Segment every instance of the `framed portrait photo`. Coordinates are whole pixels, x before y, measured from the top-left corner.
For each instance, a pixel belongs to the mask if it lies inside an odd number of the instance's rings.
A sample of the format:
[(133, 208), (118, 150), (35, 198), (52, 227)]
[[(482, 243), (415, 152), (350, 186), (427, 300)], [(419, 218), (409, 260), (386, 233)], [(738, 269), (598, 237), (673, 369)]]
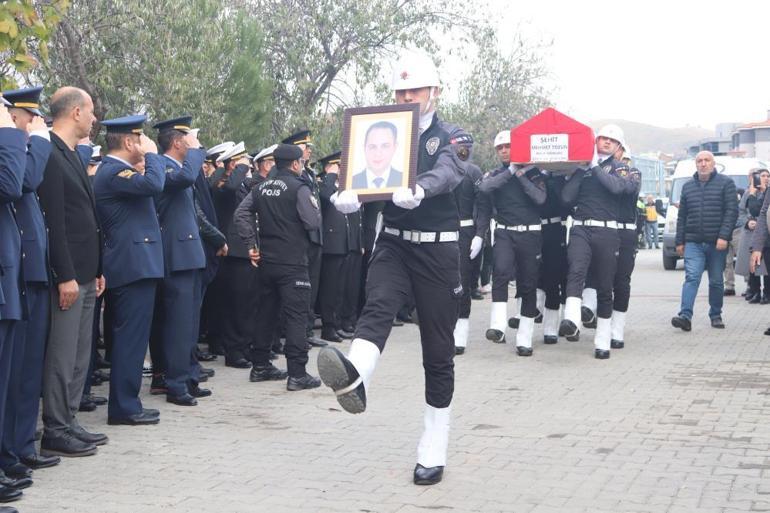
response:
[(361, 202), (367, 202), (391, 199), (393, 191), (401, 187), (414, 187), (416, 178), (418, 138), (419, 104), (405, 104), (345, 109), (344, 114), (342, 152), (340, 165), (339, 188), (343, 190), (355, 190)]

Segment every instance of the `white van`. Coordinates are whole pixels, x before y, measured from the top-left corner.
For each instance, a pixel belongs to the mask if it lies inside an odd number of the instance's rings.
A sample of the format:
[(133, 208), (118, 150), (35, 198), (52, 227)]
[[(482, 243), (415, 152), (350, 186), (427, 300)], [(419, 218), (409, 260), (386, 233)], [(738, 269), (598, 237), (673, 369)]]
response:
[[(675, 239), (679, 201), (683, 185), (696, 173), (695, 159), (686, 159), (678, 162), (671, 178), (671, 190), (663, 234), (663, 245), (662, 256), (664, 269), (669, 270), (675, 269), (678, 258), (675, 248)], [(754, 168), (767, 168), (766, 163), (754, 158), (743, 158), (724, 156), (715, 156), (717, 172), (729, 176), (735, 183), (737, 189), (747, 190), (748, 186), (748, 175), (750, 170)]]

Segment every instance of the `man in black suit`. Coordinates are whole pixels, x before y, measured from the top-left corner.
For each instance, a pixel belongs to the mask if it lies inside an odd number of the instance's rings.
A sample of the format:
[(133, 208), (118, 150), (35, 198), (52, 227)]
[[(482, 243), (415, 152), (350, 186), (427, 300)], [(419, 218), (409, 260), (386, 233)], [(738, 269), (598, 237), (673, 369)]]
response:
[(386, 121), (379, 121), (372, 124), (367, 130), (364, 143), (364, 153), (366, 160), (366, 168), (352, 177), (352, 189), (374, 189), (406, 186), (402, 182), (403, 177), (402, 172), (392, 168), (392, 160), (397, 149), (397, 128), (393, 123)]
[(98, 446), (107, 443), (106, 435), (89, 433), (81, 427), (75, 417), (79, 407), (91, 355), (92, 327), (95, 300), (105, 289), (101, 263), (101, 234), (96, 216), (94, 195), (85, 168), (76, 151), (77, 142), (88, 136), (95, 119), (92, 99), (85, 91), (72, 87), (58, 89), (51, 99), (50, 105), (53, 127), (50, 134), (52, 149), (38, 193), (49, 232), (49, 253), (52, 283), (51, 294), (51, 322), (43, 376), (43, 420), (45, 429), (41, 444), (41, 453), (50, 456), (83, 456), (95, 454)]

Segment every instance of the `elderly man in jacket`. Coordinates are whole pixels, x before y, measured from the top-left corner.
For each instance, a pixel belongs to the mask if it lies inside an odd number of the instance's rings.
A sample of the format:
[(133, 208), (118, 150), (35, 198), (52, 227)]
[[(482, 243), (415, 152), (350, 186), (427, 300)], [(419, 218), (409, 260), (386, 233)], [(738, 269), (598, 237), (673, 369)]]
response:
[(736, 190), (734, 182), (729, 178), (716, 172), (713, 153), (702, 151), (696, 157), (697, 171), (691, 180), (684, 184), (682, 191), (677, 221), (676, 244), (677, 255), (684, 258), (686, 275), (682, 290), (681, 308), (679, 314), (672, 318), (672, 325), (685, 331), (690, 331), (694, 303), (703, 272), (707, 270), (709, 281), (709, 315), (712, 328), (723, 328), (722, 311), (724, 288), (723, 274), (725, 267), (727, 249), (738, 215)]

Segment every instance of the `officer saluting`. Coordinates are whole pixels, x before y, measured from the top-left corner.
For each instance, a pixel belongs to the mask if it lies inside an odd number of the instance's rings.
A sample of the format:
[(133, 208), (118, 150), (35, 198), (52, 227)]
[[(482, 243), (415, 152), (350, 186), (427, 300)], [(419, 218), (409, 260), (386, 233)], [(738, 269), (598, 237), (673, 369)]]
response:
[(146, 115), (133, 115), (104, 121), (107, 150), (93, 184), (98, 217), (103, 230), (105, 246), (103, 260), (104, 272), (108, 286), (107, 295), (113, 313), (112, 332), (113, 345), (108, 414), (108, 424), (146, 425), (159, 423), (158, 410), (144, 409), (139, 398), (144, 358), (147, 348), (157, 283), (164, 275), (161, 235), (153, 197), (163, 191), (165, 180), (165, 168), (163, 160), (157, 153), (157, 145), (142, 133)]
[[(196, 309), (200, 308), (201, 284), (201, 271), (206, 265), (204, 250), (200, 239), (192, 188), (201, 170), (205, 155), (195, 134), (191, 132), (192, 116), (185, 116), (157, 123), (153, 127), (159, 130), (158, 143), (163, 154), (163, 163), (165, 167), (165, 182), (163, 191), (155, 200), (161, 229), (164, 258), (164, 278), (159, 286), (153, 319), (152, 336), (161, 342), (162, 363), (153, 358), (153, 370), (164, 369), (167, 401), (182, 406), (197, 406), (196, 397), (202, 397), (212, 394), (209, 390), (198, 388), (199, 367), (192, 354), (197, 340), (198, 330)], [(153, 386), (159, 385), (157, 374), (153, 380)]]
[[(414, 190), (402, 188), (396, 190), (382, 212), (383, 226), (374, 248), (368, 273), (366, 302), (356, 328), (355, 336), (347, 357), (333, 347), (323, 348), (318, 357), (319, 372), (325, 384), (333, 389), (341, 406), (351, 413), (362, 413), (366, 407), (366, 391), (379, 356), (392, 329), (393, 319), (407, 297), (413, 295), (419, 317), (426, 391), (425, 429), (419, 444), (413, 479), (415, 484), (426, 485), (438, 483), (442, 478), (448, 442), (451, 403), (454, 389), (454, 329), (457, 319), (459, 298), (461, 293), (458, 244), (460, 220), (453, 192), (464, 177), (473, 139), (460, 128), (439, 120), (435, 111), (440, 84), (437, 70), (431, 59), (423, 55), (414, 55), (403, 59), (395, 68), (393, 87), (397, 104), (417, 103), (420, 107), (417, 177)], [(354, 190), (345, 190), (336, 197), (334, 206), (343, 213), (351, 213), (361, 208)]]
[(581, 319), (581, 297), (589, 270), (596, 283), (598, 305), (597, 310), (597, 330), (595, 336), (595, 359), (608, 359), (610, 354), (612, 301), (613, 282), (617, 265), (619, 242), (617, 226), (619, 200), (623, 194), (629, 194), (636, 190), (636, 184), (627, 178), (628, 168), (613, 157), (623, 139), (620, 128), (609, 126), (600, 130), (596, 138), (595, 155), (588, 169), (577, 169), (562, 188), (562, 201), (568, 205), (575, 205), (568, 249), (569, 268), (566, 291), (567, 295), (564, 318), (560, 324), (559, 335), (573, 341), (579, 338), (578, 323)]
[[(256, 186), (237, 208), (233, 220), (239, 235), (249, 251), (252, 262), (260, 267), (260, 308), (257, 313), (256, 335), (252, 353), (253, 367), (250, 376), (251, 382), (286, 379), (287, 375), (269, 363), (275, 322), (279, 319), (285, 319), (286, 344), (285, 349), (288, 371), (287, 390), (294, 391), (319, 387), (320, 380), (306, 373), (307, 354), (306, 327), (310, 301), (311, 286), (308, 273), (308, 247), (311, 243), (309, 234), (319, 230), (321, 225), (319, 206), (307, 183), (300, 178), (302, 150), (294, 145), (280, 144), (273, 152), (276, 170), (274, 176)], [(255, 214), (259, 226), (254, 225)]]

